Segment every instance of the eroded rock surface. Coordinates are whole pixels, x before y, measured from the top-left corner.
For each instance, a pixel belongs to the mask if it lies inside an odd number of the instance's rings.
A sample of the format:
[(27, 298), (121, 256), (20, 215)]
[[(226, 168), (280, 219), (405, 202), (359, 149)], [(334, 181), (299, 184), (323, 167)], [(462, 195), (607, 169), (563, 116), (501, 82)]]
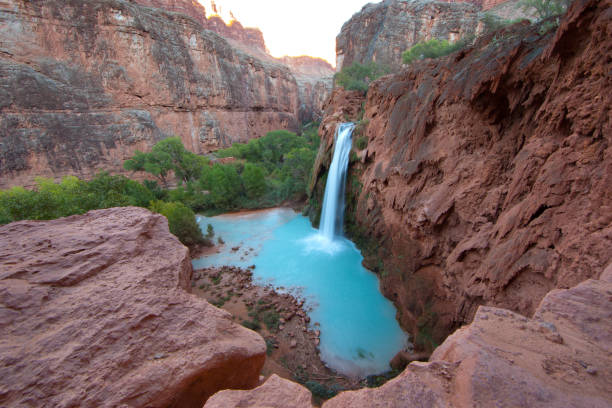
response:
[(333, 80), (334, 68), (326, 61), (322, 59), (307, 56), (291, 57), (285, 57), (279, 59), (290, 68), (298, 83), (300, 105), (299, 110), (299, 118), (302, 123), (314, 121), (321, 122), (323, 115), (323, 108), (333, 89)]
[(208, 400), (203, 408), (229, 408), (252, 407), (281, 408), (308, 408), (312, 407), (311, 400), (311, 394), (309, 390), (298, 384), (288, 380), (283, 379), (273, 374), (264, 384), (250, 391), (220, 391)]
[(133, 207), (94, 211), (81, 215), (46, 222), (24, 221), (0, 226), (0, 383), (0, 406), (107, 407), (201, 407), (205, 399), (220, 389), (253, 387), (257, 384), (259, 373), (265, 359), (265, 343), (259, 335), (233, 323), (229, 314), (190, 294), (191, 264), (187, 249), (169, 232), (166, 219), (143, 209)]
[[(348, 230), (354, 233), (366, 251), (368, 266), (380, 272), (384, 294), (397, 304), (401, 325), (412, 333), (417, 347), (431, 350), (459, 325), (471, 321), (479, 305), (502, 307), (530, 316), (544, 295), (554, 288), (567, 288), (594, 276), (612, 259), (612, 81), (611, 1), (576, 1), (558, 29), (541, 36), (538, 26), (519, 24), (484, 38), (473, 47), (445, 58), (415, 63), (401, 73), (376, 80), (368, 93), (364, 118), (367, 147), (358, 153), (361, 161), (353, 165), (347, 186), (358, 185), (353, 200), (347, 200)], [(322, 126), (324, 144), (330, 145), (335, 127), (333, 118), (326, 118)], [(340, 108), (331, 107), (329, 112), (343, 112)]]
[(417, 1), (395, 0), (385, 0), (379, 3), (369, 3), (344, 24), (336, 40), (336, 67), (338, 71), (354, 62), (364, 63), (374, 61), (394, 69), (399, 69), (402, 63), (401, 54), (416, 43), (434, 38), (454, 41), (467, 35), (475, 34), (478, 23), (479, 6), (466, 2), (452, 2), (421, 0)]
[(217, 6), (213, 1), (210, 5), (211, 10), (208, 10), (209, 17), (207, 17), (207, 11), (204, 5), (197, 1), (189, 0), (131, 0), (136, 3), (151, 7), (164, 9), (175, 12), (187, 15), (200, 23), (204, 28), (215, 32), (225, 38), (234, 40), (246, 46), (251, 47), (265, 52), (266, 48), (263, 33), (257, 28), (243, 27), (241, 23), (236, 20), (233, 20), (227, 24), (224, 21), (218, 14)]
[(404, 407), (408, 406), (433, 407), (609, 407), (612, 400), (612, 327), (609, 323), (612, 316), (612, 280), (588, 280), (569, 290), (556, 290), (547, 294), (532, 320), (507, 310), (490, 307), (480, 307), (472, 323), (454, 333), (435, 351), (428, 363), (413, 363), (398, 377), (378, 389), (346, 392), (324, 404), (324, 408), (335, 408), (360, 406), (377, 407)]

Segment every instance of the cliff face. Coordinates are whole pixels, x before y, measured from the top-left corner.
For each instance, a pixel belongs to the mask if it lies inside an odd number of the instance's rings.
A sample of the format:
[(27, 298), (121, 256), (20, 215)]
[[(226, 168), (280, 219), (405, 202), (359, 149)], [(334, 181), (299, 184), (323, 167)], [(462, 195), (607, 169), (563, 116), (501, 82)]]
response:
[[(597, 274), (612, 258), (612, 115), (612, 85), (609, 74), (612, 70), (611, 1), (577, 0), (557, 31), (540, 36), (537, 26), (517, 25), (477, 42), (475, 47), (438, 60), (416, 62), (403, 72), (377, 80), (368, 91), (364, 119), (368, 147), (360, 153), (361, 162), (353, 165), (347, 186), (358, 184), (352, 200), (348, 200), (348, 228), (367, 251), (369, 265), (381, 274), (383, 292), (396, 303), (401, 324), (413, 333), (419, 347), (431, 348), (456, 326), (471, 320), (478, 305), (500, 306), (530, 316), (543, 296), (553, 288), (567, 288)], [(336, 123), (344, 120), (342, 95), (335, 95), (321, 128), (325, 143), (330, 146)], [(324, 174), (324, 164), (314, 174)]]
[[(35, 176), (59, 177), (70, 173), (87, 179), (100, 169), (121, 173), (123, 162), (137, 149), (146, 151), (156, 142), (165, 137), (179, 135), (189, 150), (202, 153), (261, 136), (273, 129), (297, 130), (300, 118), (307, 118), (329, 89), (323, 86), (306, 93), (288, 67), (258, 49), (247, 53), (247, 45), (236, 40), (227, 40), (201, 26), (200, 22), (183, 14), (143, 6), (125, 0), (71, 1), (49, 0), (45, 1), (5, 0), (0, 5), (0, 188), (16, 185), (31, 185)], [(199, 10), (191, 1), (145, 1), (152, 6), (159, 5), (198, 16)], [(300, 102), (300, 95), (306, 95), (306, 99)]]
[(284, 57), (279, 59), (290, 68), (297, 81), (298, 85), (300, 105), (299, 110), (299, 120), (302, 122), (321, 121), (323, 116), (323, 106), (331, 93), (333, 86), (333, 79), (334, 69), (328, 62), (322, 59), (305, 56), (298, 57)]
[(373, 61), (397, 70), (401, 65), (401, 54), (416, 43), (434, 38), (450, 40), (454, 41), (466, 35), (474, 33), (477, 27), (479, 6), (475, 4), (420, 0), (416, 1), (394, 0), (385, 0), (379, 3), (366, 5), (347, 22), (343, 26), (336, 40), (336, 71), (340, 70), (345, 66), (349, 66), (354, 62), (362, 63)]
[(107, 407), (201, 407), (207, 398), (220, 389), (253, 387), (258, 383), (260, 371), (265, 360), (265, 343), (258, 334), (234, 323), (230, 314), (189, 293), (192, 269), (188, 250), (169, 232), (166, 218), (139, 207), (107, 209), (51, 221), (22, 221), (0, 227), (0, 406)]
[[(258, 50), (265, 51), (266, 47), (262, 32), (256, 28), (244, 28), (241, 23), (235, 20), (227, 24), (219, 17), (214, 15), (207, 19), (205, 7), (196, 0), (131, 0), (134, 2), (143, 5), (151, 7), (164, 9), (170, 11), (184, 14), (194, 19), (201, 24), (203, 28), (213, 31), (225, 38), (234, 40), (249, 47), (252, 47)], [(209, 11), (216, 13), (217, 9)]]

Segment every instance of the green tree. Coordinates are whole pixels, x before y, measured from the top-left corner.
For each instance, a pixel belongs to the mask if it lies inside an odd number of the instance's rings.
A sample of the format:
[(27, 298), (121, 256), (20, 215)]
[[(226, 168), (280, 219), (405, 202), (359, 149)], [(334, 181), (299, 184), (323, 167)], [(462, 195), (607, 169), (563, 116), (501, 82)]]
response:
[(163, 186), (167, 186), (167, 179), (168, 173), (172, 170), (171, 157), (167, 154), (158, 152), (144, 153), (137, 150), (132, 158), (129, 159), (124, 162), (124, 169), (131, 171), (142, 171), (151, 174), (160, 180)]
[(219, 209), (227, 209), (236, 207), (238, 199), (240, 195), (242, 187), (242, 183), (235, 166), (227, 165), (215, 164), (210, 172), (209, 181), (205, 184), (209, 186), (210, 195), (213, 205)]
[(265, 193), (266, 187), (265, 176), (265, 172), (262, 168), (257, 165), (250, 163), (246, 163), (242, 172), (241, 178), (246, 194), (249, 199), (253, 199), (261, 197)]
[(131, 171), (144, 171), (150, 173), (161, 181), (164, 186), (167, 186), (167, 180), (168, 174), (172, 171), (179, 182), (187, 182), (196, 180), (205, 166), (208, 165), (208, 161), (205, 157), (199, 156), (186, 150), (179, 137), (171, 137), (163, 140), (154, 145), (150, 153), (144, 153), (137, 150), (132, 158), (128, 159), (124, 164), (124, 168)]
[(417, 60), (429, 58), (438, 58), (455, 52), (465, 47), (471, 39), (468, 37), (454, 42), (450, 42), (446, 40), (433, 39), (423, 42), (418, 43), (413, 46), (402, 54), (402, 60), (404, 64), (409, 64)]
[(153, 201), (150, 207), (151, 211), (164, 215), (168, 219), (169, 229), (184, 245), (191, 246), (197, 244), (201, 244), (206, 242), (196, 221), (193, 211), (180, 202), (171, 202)]
[(284, 172), (287, 188), (287, 193), (291, 195), (298, 194), (306, 194), (306, 188), (310, 180), (312, 169), (316, 155), (314, 150), (307, 148), (299, 148), (291, 151), (287, 156), (283, 166), (283, 174)]
[(543, 20), (553, 16), (557, 16), (563, 14), (574, 0), (521, 0), (520, 4), (523, 10), (528, 13), (534, 13), (538, 20)]
[(370, 83), (380, 77), (389, 73), (390, 69), (387, 67), (372, 62), (365, 64), (361, 64), (357, 62), (353, 62), (350, 66), (343, 68), (340, 72), (335, 74), (334, 77), (335, 83), (347, 90), (356, 90), (366, 93)]

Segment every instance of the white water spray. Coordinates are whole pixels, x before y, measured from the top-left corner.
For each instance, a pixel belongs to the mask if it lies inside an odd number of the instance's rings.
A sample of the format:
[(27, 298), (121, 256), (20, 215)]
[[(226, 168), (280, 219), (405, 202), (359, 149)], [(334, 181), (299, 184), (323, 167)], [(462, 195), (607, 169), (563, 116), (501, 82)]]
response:
[(346, 176), (349, 159), (349, 154), (352, 144), (352, 133), (355, 126), (354, 123), (343, 123), (338, 126), (336, 133), (334, 142), (335, 146), (333, 157), (328, 174), (325, 191), (321, 218), (319, 231), (321, 235), (331, 241), (337, 236), (342, 234), (345, 200), (344, 201), (345, 192)]

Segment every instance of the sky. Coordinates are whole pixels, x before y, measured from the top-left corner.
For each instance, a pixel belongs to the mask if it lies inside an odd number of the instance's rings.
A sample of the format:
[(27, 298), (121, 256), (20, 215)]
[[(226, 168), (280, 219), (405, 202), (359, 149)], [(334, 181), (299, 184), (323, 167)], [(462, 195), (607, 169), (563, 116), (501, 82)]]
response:
[[(323, 58), (335, 66), (335, 39), (343, 24), (348, 20), (368, 2), (376, 2), (380, 0), (307, 0), (303, 1), (285, 0), (215, 0), (216, 4), (222, 9), (221, 16), (228, 22), (229, 10), (244, 27), (258, 27), (263, 33), (266, 44), (272, 55), (276, 57), (287, 55), (292, 56), (307, 55)], [(199, 0), (209, 12), (209, 0)]]

